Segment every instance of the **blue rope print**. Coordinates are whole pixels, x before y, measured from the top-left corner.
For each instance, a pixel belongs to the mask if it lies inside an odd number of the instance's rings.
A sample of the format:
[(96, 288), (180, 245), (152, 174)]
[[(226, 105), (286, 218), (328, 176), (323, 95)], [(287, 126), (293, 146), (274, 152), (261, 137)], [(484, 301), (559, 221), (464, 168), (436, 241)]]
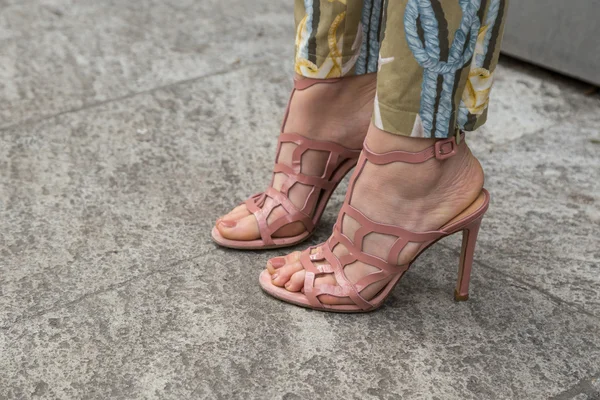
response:
[[(480, 21), (477, 15), (482, 0), (459, 0), (459, 4), (462, 10), (462, 17), (459, 29), (456, 32), (449, 53), (448, 62), (440, 61), (439, 32), (439, 26), (430, 0), (409, 0), (405, 12), (404, 21), (406, 38), (409, 47), (417, 61), (424, 69), (420, 110), (419, 114), (422, 120), (425, 137), (446, 138), (451, 130), (450, 123), (453, 103), (452, 98), (454, 86), (454, 80), (456, 72), (472, 59), (480, 25)], [(437, 80), (439, 75), (443, 76), (442, 89), (436, 117), (436, 127), (433, 126), (437, 88)], [(424, 44), (419, 36), (417, 28), (417, 19), (419, 19), (424, 32)]]
[(300, 58), (309, 60), (308, 49), (308, 45), (309, 39), (312, 34), (312, 29), (314, 12), (313, 3), (316, 0), (304, 0), (304, 4), (305, 10), (307, 17), (305, 27), (306, 42), (301, 42), (301, 47), (298, 51), (300, 54)]

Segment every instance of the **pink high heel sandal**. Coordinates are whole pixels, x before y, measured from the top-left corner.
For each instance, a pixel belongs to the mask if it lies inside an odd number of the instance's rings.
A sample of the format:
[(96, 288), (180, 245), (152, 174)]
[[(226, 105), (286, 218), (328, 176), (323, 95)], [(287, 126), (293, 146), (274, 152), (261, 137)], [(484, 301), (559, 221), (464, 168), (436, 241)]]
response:
[[(475, 245), (481, 221), (489, 205), (490, 194), (484, 189), (473, 203), (457, 216), (436, 231), (422, 232), (412, 232), (397, 226), (382, 224), (371, 220), (358, 210), (350, 205), (354, 186), (367, 161), (377, 165), (389, 164), (393, 162), (422, 163), (434, 157), (441, 161), (455, 155), (458, 144), (454, 138), (438, 141), (435, 145), (416, 153), (397, 151), (380, 154), (374, 153), (365, 145), (356, 171), (351, 180), (346, 199), (339, 214), (332, 235), (324, 244), (306, 249), (300, 256), (300, 261), (306, 271), (303, 292), (292, 292), (274, 285), (270, 273), (265, 269), (260, 276), (260, 284), (264, 291), (276, 298), (300, 306), (324, 311), (341, 312), (366, 312), (374, 310), (381, 306), (399, 281), (420, 254), (439, 240), (454, 233), (463, 232), (463, 239), (458, 274), (458, 280), (454, 296), (456, 301), (468, 300), (468, 289)], [(376, 233), (395, 236), (396, 240), (385, 259), (370, 255), (362, 251), (363, 240), (369, 233)], [(344, 267), (357, 261), (374, 266), (380, 270), (370, 274), (353, 284), (347, 278), (344, 272)], [(419, 243), (420, 247), (416, 257), (409, 264), (397, 265), (398, 257), (408, 243)], [(342, 224), (345, 215), (353, 219), (360, 225), (352, 239), (342, 233)], [(365, 299), (360, 293), (370, 285), (385, 280), (389, 280), (385, 287), (371, 299)], [(328, 295), (340, 298), (349, 298), (355, 305), (333, 305), (323, 304), (318, 297), (322, 295)], [(316, 276), (323, 274), (334, 274), (338, 285), (315, 285)], [(331, 252), (339, 243), (347, 249), (347, 254), (339, 258)], [(317, 261), (324, 262), (320, 265), (313, 265)], [(315, 254), (311, 254), (315, 248), (319, 249)]]
[[(245, 203), (248, 210), (255, 215), (258, 223), (261, 239), (251, 240), (233, 240), (223, 237), (215, 226), (212, 231), (212, 239), (221, 246), (238, 249), (268, 249), (291, 246), (306, 240), (313, 232), (325, 209), (327, 203), (338, 185), (344, 177), (356, 164), (360, 154), (360, 150), (349, 149), (339, 144), (327, 141), (312, 140), (295, 133), (281, 133), (277, 147), (276, 164), (273, 171), (273, 177), (269, 188), (264, 192), (253, 195)], [(322, 176), (310, 176), (302, 173), (302, 157), (305, 152), (311, 150), (315, 150), (330, 153)], [(296, 207), (288, 198), (289, 190), (297, 183), (313, 186), (302, 208)], [(287, 108), (282, 126), (284, 132), (292, 98), (296, 90), (304, 90), (316, 84), (336, 82), (340, 79), (306, 79), (294, 80), (294, 87)], [(279, 229), (294, 222), (301, 222), (306, 229), (303, 233), (289, 237), (274, 237)], [(283, 143), (294, 143), (296, 147), (293, 152), (292, 161), (292, 167), (278, 162)], [(272, 187), (274, 179), (276, 173), (284, 173), (288, 177), (279, 191)], [(279, 205), (288, 213), (270, 223), (266, 222), (270, 214)], [(267, 197), (273, 200), (270, 206), (265, 205)]]

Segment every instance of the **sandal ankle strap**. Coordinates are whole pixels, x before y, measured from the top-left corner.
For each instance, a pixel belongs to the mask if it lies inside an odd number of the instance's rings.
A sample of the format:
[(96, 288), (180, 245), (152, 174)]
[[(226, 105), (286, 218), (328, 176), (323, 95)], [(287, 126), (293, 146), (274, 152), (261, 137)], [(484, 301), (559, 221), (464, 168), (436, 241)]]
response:
[(422, 163), (432, 158), (443, 160), (447, 159), (455, 155), (459, 146), (464, 145), (464, 132), (461, 132), (459, 144), (456, 140), (456, 136), (447, 139), (439, 140), (433, 145), (419, 152), (394, 151), (383, 153), (374, 153), (365, 143), (363, 151), (367, 160), (372, 163), (378, 165), (382, 165), (397, 162), (402, 162), (414, 164)]
[(308, 88), (317, 84), (326, 83), (334, 83), (340, 81), (342, 78), (317, 79), (311, 78), (305, 78), (301, 79), (297, 78), (294, 78), (294, 89), (302, 91)]

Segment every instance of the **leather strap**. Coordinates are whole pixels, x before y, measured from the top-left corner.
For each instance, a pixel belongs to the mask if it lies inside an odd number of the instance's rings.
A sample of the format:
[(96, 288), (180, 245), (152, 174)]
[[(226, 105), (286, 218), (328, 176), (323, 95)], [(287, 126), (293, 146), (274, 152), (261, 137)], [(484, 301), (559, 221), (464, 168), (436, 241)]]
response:
[[(361, 151), (349, 149), (334, 142), (313, 140), (294, 133), (281, 133), (279, 139), (274, 174), (279, 173), (285, 174), (286, 178), (280, 190), (275, 190), (271, 185), (265, 192), (254, 195), (245, 202), (247, 209), (254, 214), (257, 220), (262, 241), (266, 247), (274, 244), (273, 234), (286, 225), (296, 222), (301, 222), (309, 233), (315, 229), (315, 208), (323, 192), (331, 192), (343, 177), (336, 173), (339, 167), (350, 160), (354, 165)], [(302, 174), (302, 156), (309, 150), (328, 152), (329, 156), (323, 173), (320, 177)], [(289, 199), (289, 191), (297, 183), (313, 187), (302, 207), (295, 206)], [(292, 155), (291, 166), (278, 162), (279, 154), (284, 143), (290, 143), (296, 145)], [(277, 207), (282, 207), (286, 213), (274, 221), (268, 222), (269, 215)], [(267, 197), (271, 199), (271, 206), (266, 206)]]
[(414, 164), (422, 163), (434, 157), (439, 160), (444, 160), (451, 157), (456, 154), (458, 147), (464, 145), (464, 132), (460, 132), (460, 144), (457, 145), (456, 136), (447, 139), (439, 140), (433, 145), (419, 152), (393, 151), (385, 153), (376, 153), (370, 150), (365, 142), (363, 151), (368, 161), (377, 165), (382, 165), (394, 162), (402, 162)]
[(306, 89), (316, 84), (325, 83), (335, 83), (341, 80), (342, 78), (319, 79), (309, 78), (304, 78), (300, 79), (295, 77), (294, 80), (294, 88), (301, 91)]

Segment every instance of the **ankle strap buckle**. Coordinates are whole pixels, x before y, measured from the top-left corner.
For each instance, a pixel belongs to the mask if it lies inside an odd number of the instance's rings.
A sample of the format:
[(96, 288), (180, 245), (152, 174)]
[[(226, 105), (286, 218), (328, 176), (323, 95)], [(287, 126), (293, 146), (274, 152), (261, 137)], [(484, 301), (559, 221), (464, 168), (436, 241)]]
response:
[(434, 148), (435, 154), (436, 159), (440, 160), (444, 160), (449, 158), (455, 155), (457, 150), (457, 145), (455, 136), (448, 139), (436, 141)]

